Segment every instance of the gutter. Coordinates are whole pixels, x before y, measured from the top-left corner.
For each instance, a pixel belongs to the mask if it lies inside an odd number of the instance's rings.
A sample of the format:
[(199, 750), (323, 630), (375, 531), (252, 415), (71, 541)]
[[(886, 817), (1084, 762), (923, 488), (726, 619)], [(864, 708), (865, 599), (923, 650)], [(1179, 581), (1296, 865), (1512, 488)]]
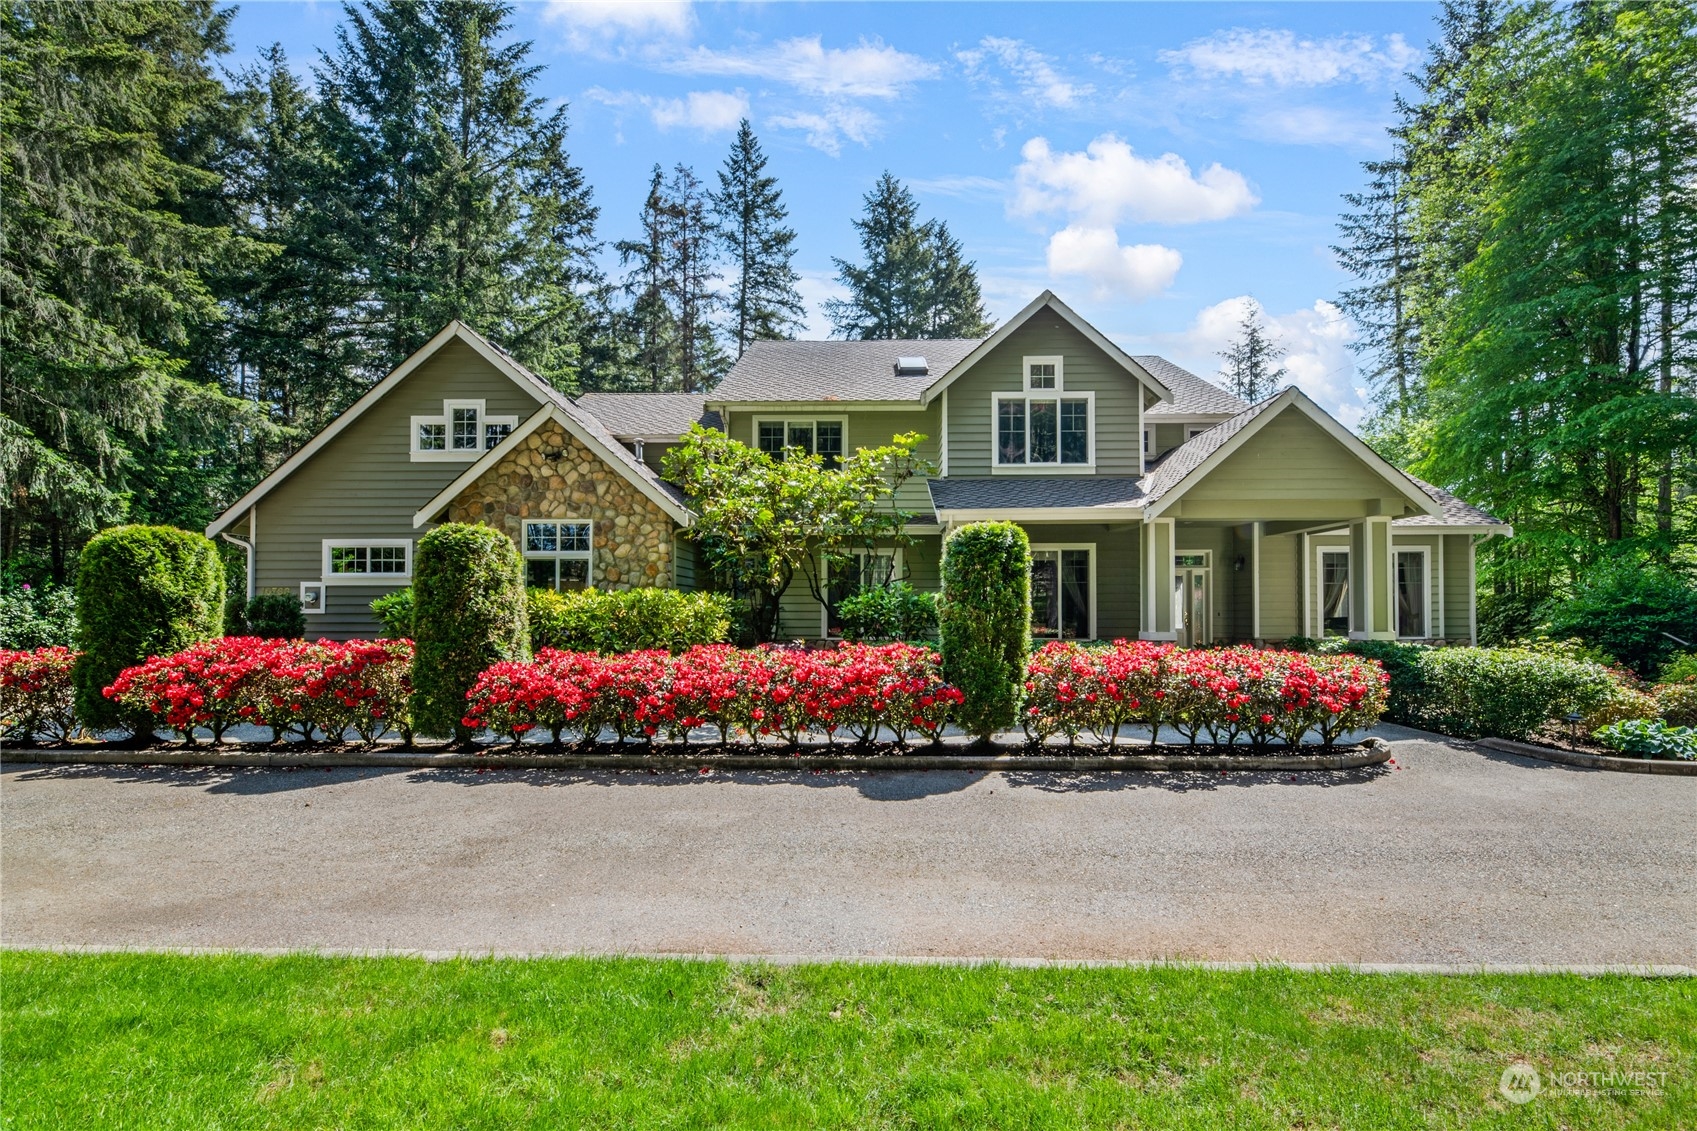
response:
[(256, 565), (253, 545), (249, 542), (234, 536), (225, 531), (220, 531), (219, 536), (230, 543), (239, 547), (245, 552), (246, 566), (246, 598), (250, 601), (255, 597)]

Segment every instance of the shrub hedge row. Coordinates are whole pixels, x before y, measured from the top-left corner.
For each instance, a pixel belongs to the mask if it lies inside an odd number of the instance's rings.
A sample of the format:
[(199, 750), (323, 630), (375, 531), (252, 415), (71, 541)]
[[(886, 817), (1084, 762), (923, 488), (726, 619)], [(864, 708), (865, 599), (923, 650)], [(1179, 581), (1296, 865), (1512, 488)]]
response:
[[(583, 590), (562, 592), (532, 588), (525, 592), (530, 649), (535, 653), (548, 649), (612, 653), (656, 648), (676, 652), (698, 645), (724, 642), (728, 638), (737, 603), (728, 595), (650, 588), (615, 591)], [(414, 596), (411, 587), (396, 590), (373, 601), (371, 607), (382, 623), (384, 637), (412, 638), (414, 626)]]

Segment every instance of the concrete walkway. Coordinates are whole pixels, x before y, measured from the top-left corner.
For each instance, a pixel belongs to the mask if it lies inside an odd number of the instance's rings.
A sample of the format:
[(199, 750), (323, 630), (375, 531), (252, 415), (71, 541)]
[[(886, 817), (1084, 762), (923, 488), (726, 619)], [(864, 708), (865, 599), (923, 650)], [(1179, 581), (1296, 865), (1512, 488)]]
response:
[(1579, 770), (1384, 727), (1396, 748), (1394, 768), (1303, 774), (814, 773), (657, 774), (607, 771), (222, 770), (6, 766), (0, 778), (0, 941), (7, 945), (388, 949), (490, 952), (645, 952), (865, 956), (1559, 965), (1697, 965), (1697, 781)]

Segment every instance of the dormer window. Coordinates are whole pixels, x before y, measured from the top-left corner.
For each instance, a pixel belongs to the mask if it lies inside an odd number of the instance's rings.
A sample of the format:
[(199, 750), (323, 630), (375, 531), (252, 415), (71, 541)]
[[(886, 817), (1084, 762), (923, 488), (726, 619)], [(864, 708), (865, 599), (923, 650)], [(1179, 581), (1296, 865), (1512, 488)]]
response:
[(517, 416), (489, 416), (484, 399), (443, 400), (441, 415), (412, 417), (411, 457), (414, 462), (440, 460), (471, 460), (497, 445), (511, 433), (517, 424)]

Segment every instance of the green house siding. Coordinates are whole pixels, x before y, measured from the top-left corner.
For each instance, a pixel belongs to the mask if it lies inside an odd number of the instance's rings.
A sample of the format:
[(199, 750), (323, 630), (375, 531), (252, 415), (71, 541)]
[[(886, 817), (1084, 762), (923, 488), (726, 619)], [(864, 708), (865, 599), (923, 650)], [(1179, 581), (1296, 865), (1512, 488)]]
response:
[(1141, 475), (1141, 432), (1138, 400), (1143, 386), (1124, 368), (1055, 313), (1045, 310), (1035, 315), (947, 388), (949, 423), (949, 472), (951, 476), (983, 476), (991, 473), (993, 393), (1018, 393), (1024, 389), (1023, 357), (1037, 355), (1062, 355), (1064, 392), (1094, 392), (1094, 473), (1108, 475)]
[[(517, 416), (522, 423), (541, 403), (493, 368), (468, 345), (455, 340), (427, 360), (257, 503), (256, 585), (261, 589), (279, 588), (298, 593), (301, 582), (322, 580), (322, 540), (406, 539), (415, 544), (424, 531), (411, 525), (415, 512), (473, 462), (411, 462), (411, 416), (441, 414), (443, 399), (483, 399), (489, 416)], [(374, 634), (378, 627), (368, 608), (370, 601), (396, 585), (335, 583), (327, 587), (327, 612), (308, 616), (308, 635), (341, 638)], [(229, 531), (245, 539), (249, 522), (240, 516)]]
[[(1299, 537), (1293, 533), (1262, 537), (1260, 571), (1261, 597), (1260, 638), (1264, 640), (1280, 640), (1299, 633), (1299, 605), (1300, 595), (1299, 560)], [(1249, 629), (1247, 623), (1241, 636), (1248, 637)]]
[[(941, 459), (941, 405), (910, 409), (845, 411), (823, 403), (800, 409), (774, 409), (770, 411), (738, 411), (727, 413), (726, 427), (729, 437), (750, 446), (756, 445), (756, 420), (841, 419), (845, 424), (845, 452), (888, 445), (897, 434), (915, 432), (927, 437), (916, 450), (919, 457), (937, 466)], [(916, 475), (898, 491), (893, 503), (898, 509), (917, 515), (929, 514), (932, 509), (924, 475)]]

